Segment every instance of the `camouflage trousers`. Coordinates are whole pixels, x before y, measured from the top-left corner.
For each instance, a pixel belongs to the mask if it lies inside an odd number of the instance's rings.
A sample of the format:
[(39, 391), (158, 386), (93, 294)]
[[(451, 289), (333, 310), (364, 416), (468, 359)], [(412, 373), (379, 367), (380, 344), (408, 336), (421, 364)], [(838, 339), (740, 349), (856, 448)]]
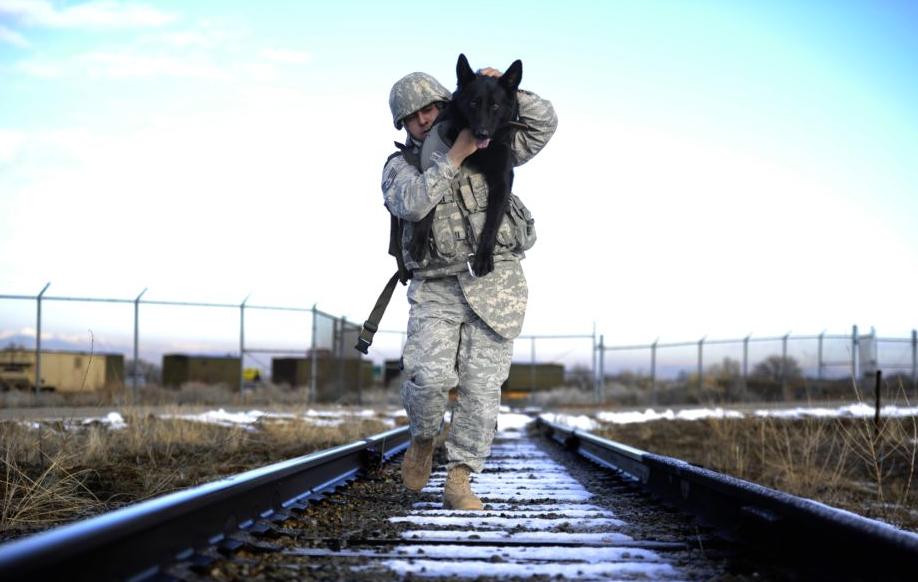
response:
[(407, 341), (403, 355), (406, 380), (402, 387), (403, 403), (409, 416), (412, 438), (434, 438), (440, 429), (447, 407), (449, 390), (458, 385), (458, 400), (453, 411), (451, 424), (446, 444), (448, 469), (463, 463), (476, 472), (480, 472), (489, 453), (496, 428), (500, 402), (500, 387), (508, 376), (514, 341), (503, 338), (486, 325), (470, 307), (464, 296), (457, 278), (453, 277), (412, 280), (408, 290), (410, 309)]

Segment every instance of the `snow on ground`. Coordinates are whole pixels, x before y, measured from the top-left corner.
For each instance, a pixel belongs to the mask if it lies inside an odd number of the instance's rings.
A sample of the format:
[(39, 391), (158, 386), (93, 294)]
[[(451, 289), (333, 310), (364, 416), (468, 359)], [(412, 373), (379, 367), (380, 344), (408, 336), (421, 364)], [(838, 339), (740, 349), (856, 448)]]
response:
[[(854, 403), (832, 408), (816, 406), (739, 410), (718, 407), (712, 408), (702, 407), (677, 410), (648, 408), (644, 410), (600, 411), (589, 414), (567, 414), (528, 409), (519, 412), (502, 405), (498, 420), (498, 431), (520, 431), (537, 416), (547, 421), (586, 431), (595, 430), (604, 424), (625, 424), (665, 420), (698, 420), (708, 418), (729, 418), (768, 417), (792, 419), (812, 417), (827, 418), (872, 418), (875, 412), (873, 407), (865, 403)], [(162, 414), (159, 418), (176, 419), (215, 424), (228, 427), (241, 426), (254, 431), (258, 422), (301, 420), (315, 426), (335, 427), (350, 421), (365, 419), (376, 419), (391, 427), (397, 426), (396, 419), (407, 415), (403, 408), (378, 411), (369, 408), (356, 410), (343, 409), (309, 409), (301, 413), (269, 412), (256, 409), (232, 412), (221, 408), (196, 414)], [(49, 420), (62, 420), (68, 430), (92, 425), (102, 425), (114, 430), (124, 429), (127, 425), (121, 413), (113, 411), (104, 416), (75, 419), (44, 419)], [(886, 418), (918, 416), (918, 406), (907, 407), (888, 405), (881, 408), (881, 415)], [(24, 425), (37, 430), (39, 423), (35, 421), (19, 421)], [(450, 420), (448, 411), (444, 420)]]
[(161, 418), (172, 418), (216, 424), (223, 426), (245, 426), (252, 427), (255, 423), (267, 420), (302, 420), (312, 425), (330, 427), (338, 426), (348, 421), (377, 418), (390, 426), (395, 426), (394, 416), (398, 416), (397, 411), (385, 412), (378, 412), (371, 409), (355, 410), (338, 409), (326, 410), (319, 410), (309, 409), (301, 415), (290, 413), (266, 412), (259, 410), (253, 410), (241, 412), (228, 412), (222, 408), (197, 414), (162, 415)]
[(706, 418), (743, 418), (743, 413), (733, 410), (725, 410), (721, 408), (707, 409), (687, 409), (676, 412), (670, 409), (662, 412), (658, 412), (650, 408), (644, 411), (600, 412), (596, 414), (596, 418), (603, 422), (614, 424), (627, 424), (660, 420), (698, 420)]
[[(197, 413), (186, 413), (182, 414), (166, 413), (157, 415), (162, 419), (173, 419), (212, 424), (227, 427), (241, 427), (247, 430), (257, 430), (256, 425), (268, 421), (303, 421), (313, 426), (326, 427), (334, 427), (350, 421), (357, 421), (367, 419), (376, 419), (391, 427), (396, 427), (396, 418), (405, 415), (405, 411), (392, 409), (381, 411), (367, 409), (357, 410), (339, 409), (319, 410), (309, 409), (303, 413), (281, 412), (271, 412), (255, 409), (244, 411), (228, 411), (223, 408)], [(72, 418), (50, 417), (38, 420), (19, 421), (22, 425), (32, 429), (39, 429), (42, 422), (51, 422), (60, 421), (66, 430), (72, 430), (101, 425), (113, 430), (123, 429), (127, 427), (127, 423), (121, 413), (113, 411), (106, 415), (81, 418)]]
[(543, 420), (554, 423), (568, 426), (586, 431), (592, 430), (600, 426), (595, 420), (585, 415), (571, 415), (556, 413), (542, 413), (540, 416)]
[(504, 431), (523, 428), (533, 420), (531, 416), (524, 414), (510, 412), (502, 410), (498, 417), (498, 431)]
[[(539, 415), (547, 421), (587, 431), (595, 429), (603, 423), (614, 424), (626, 424), (665, 420), (698, 420), (708, 418), (725, 418), (768, 417), (795, 419), (810, 417), (835, 418), (872, 418), (876, 412), (873, 407), (865, 403), (853, 403), (833, 408), (825, 407), (799, 407), (760, 409), (750, 411), (732, 410), (719, 407), (683, 409), (676, 411), (669, 409), (658, 411), (652, 408), (641, 411), (602, 411), (589, 415), (572, 415), (547, 412)], [(881, 417), (903, 417), (918, 416), (918, 406), (906, 407), (888, 405), (881, 408)]]
[[(799, 418), (808, 416), (827, 417), (839, 417), (872, 418), (876, 412), (874, 407), (862, 402), (848, 405), (833, 409), (816, 407), (812, 408), (797, 408), (781, 410), (755, 410), (755, 416), (766, 416), (788, 418)], [(903, 417), (918, 416), (918, 406), (908, 407), (900, 407), (893, 405), (882, 406), (880, 412), (882, 417)]]

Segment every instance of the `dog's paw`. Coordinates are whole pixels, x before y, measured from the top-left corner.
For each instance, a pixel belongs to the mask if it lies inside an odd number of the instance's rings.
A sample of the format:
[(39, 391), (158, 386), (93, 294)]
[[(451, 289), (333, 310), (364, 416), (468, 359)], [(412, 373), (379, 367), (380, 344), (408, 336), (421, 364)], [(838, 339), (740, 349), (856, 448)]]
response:
[(472, 269), (476, 276), (482, 277), (494, 270), (493, 256), (491, 254), (481, 255), (480, 253), (475, 256), (472, 266)]

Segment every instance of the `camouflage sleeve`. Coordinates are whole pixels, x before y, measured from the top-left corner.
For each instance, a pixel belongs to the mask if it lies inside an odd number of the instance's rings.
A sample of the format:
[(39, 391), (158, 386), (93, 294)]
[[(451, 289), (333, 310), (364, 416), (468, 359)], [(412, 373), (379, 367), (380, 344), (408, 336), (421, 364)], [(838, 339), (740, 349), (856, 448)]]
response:
[(515, 132), (511, 146), (514, 159), (514, 167), (524, 164), (537, 154), (547, 143), (557, 128), (557, 116), (550, 102), (528, 91), (520, 90), (518, 94), (519, 110), (519, 121), (527, 125), (528, 127)]
[(394, 157), (385, 166), (383, 171), (382, 188), (385, 204), (391, 213), (400, 218), (414, 222), (419, 221), (437, 205), (446, 193), (450, 191), (452, 182), (459, 172), (449, 162), (445, 155), (435, 153), (432, 159), (433, 164), (422, 174), (401, 156)]

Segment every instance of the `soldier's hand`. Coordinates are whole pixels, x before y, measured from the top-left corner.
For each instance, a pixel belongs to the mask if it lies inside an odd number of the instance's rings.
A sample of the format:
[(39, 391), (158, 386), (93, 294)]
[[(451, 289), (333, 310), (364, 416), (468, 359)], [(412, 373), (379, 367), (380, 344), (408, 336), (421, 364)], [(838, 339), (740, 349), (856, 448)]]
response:
[(475, 152), (478, 148), (476, 144), (477, 142), (469, 128), (465, 128), (460, 131), (456, 139), (448, 153), (448, 157), (453, 166), (458, 168), (467, 157)]
[(480, 75), (492, 77), (498, 77), (502, 76), (502, 72), (494, 68), (490, 67), (486, 67), (479, 69), (477, 73)]

